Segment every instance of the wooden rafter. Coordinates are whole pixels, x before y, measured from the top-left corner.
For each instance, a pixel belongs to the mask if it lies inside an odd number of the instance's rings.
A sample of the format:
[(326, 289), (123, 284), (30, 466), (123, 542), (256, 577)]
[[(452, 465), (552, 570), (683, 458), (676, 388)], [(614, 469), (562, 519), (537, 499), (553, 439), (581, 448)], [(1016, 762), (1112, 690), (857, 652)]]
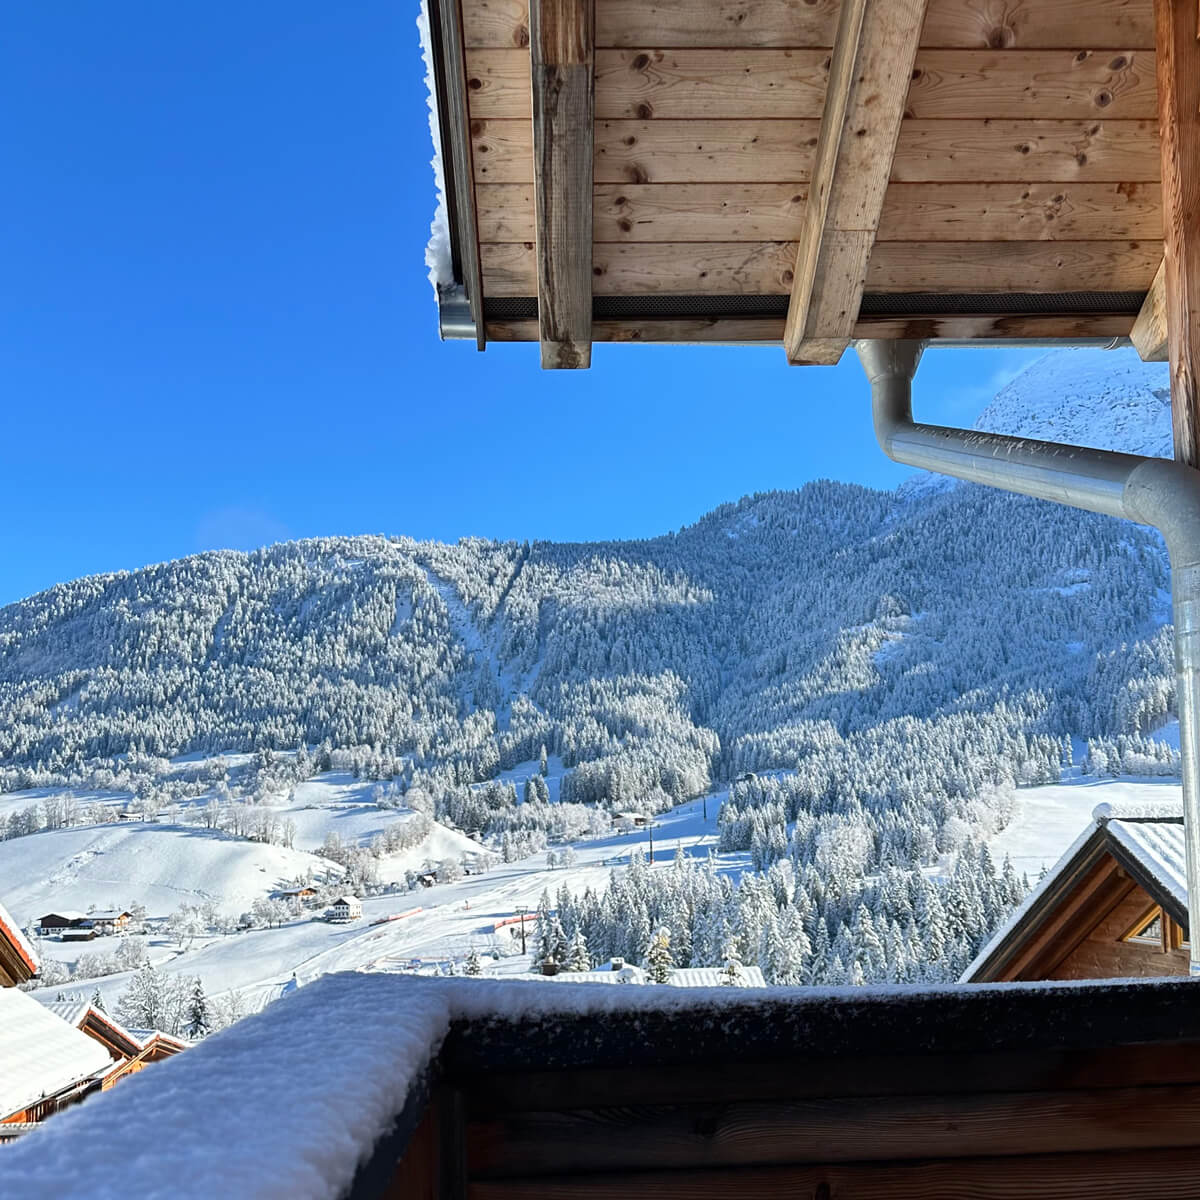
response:
[(1163, 275), (1176, 459), (1200, 467), (1200, 397), (1197, 380), (1200, 369), (1200, 4), (1195, 0), (1155, 0), (1158, 95), (1163, 196), (1164, 254)]
[(836, 362), (847, 346), (858, 312), (889, 178), (928, 0), (844, 0), (840, 14), (807, 205), (797, 252), (784, 340), (789, 362)]
[(542, 368), (581, 368), (590, 366), (592, 332), (593, 121), (594, 117), (594, 21), (592, 0), (530, 0), (530, 43), (533, 117), (534, 205), (541, 362)]
[(1143, 361), (1166, 361), (1168, 357), (1168, 345), (1164, 263), (1160, 266), (1130, 333), (1131, 340)]

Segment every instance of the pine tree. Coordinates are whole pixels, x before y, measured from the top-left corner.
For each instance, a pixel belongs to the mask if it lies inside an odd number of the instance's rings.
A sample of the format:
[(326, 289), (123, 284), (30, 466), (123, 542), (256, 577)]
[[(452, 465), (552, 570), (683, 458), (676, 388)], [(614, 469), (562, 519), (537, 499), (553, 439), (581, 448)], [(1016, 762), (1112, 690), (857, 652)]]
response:
[(469, 951), (464, 964), (464, 974), (468, 976), (478, 976), (482, 975), (482, 965), (477, 950), (472, 946)]
[(543, 743), (540, 750), (539, 763), (539, 771), (541, 776), (544, 777), (548, 774), (548, 758), (546, 746)]
[(94, 990), (90, 1003), (93, 1008), (102, 1013), (106, 1013), (107, 1011), (104, 1005), (103, 1000), (98, 988)]
[(592, 964), (586, 939), (581, 928), (577, 928), (571, 943), (566, 960), (566, 970), (572, 972), (585, 972), (591, 969)]
[(192, 993), (187, 1015), (186, 1034), (193, 1040), (198, 1040), (206, 1036), (211, 1030), (207, 1001), (202, 985), (201, 979), (198, 975), (194, 981)]
[(674, 963), (671, 947), (671, 934), (669, 928), (661, 927), (653, 937), (646, 956), (646, 967), (653, 983), (664, 984), (669, 980)]

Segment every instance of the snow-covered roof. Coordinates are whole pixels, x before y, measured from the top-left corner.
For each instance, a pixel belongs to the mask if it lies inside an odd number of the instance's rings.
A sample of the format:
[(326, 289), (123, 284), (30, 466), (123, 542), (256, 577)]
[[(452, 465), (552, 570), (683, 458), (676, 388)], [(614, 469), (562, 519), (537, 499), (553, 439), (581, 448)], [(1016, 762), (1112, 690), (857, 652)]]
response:
[(1187, 887), (1183, 824), (1179, 823), (1114, 820), (1107, 823), (1107, 831), (1145, 870), (1150, 878), (1184, 910), (1187, 906)]
[(49, 1011), (76, 1028), (81, 1027), (92, 1007), (87, 1001), (68, 1000), (66, 1001), (57, 1001), (43, 1002), (43, 1006)]
[[(713, 967), (679, 968), (673, 970), (668, 981), (671, 985), (681, 987), (703, 987), (728, 986), (728, 974), (723, 968)], [(760, 968), (749, 966), (741, 966), (739, 982), (736, 986), (748, 988), (765, 988), (767, 984)]]
[(52, 910), (44, 914), (41, 918), (42, 921), (55, 917), (70, 921), (76, 921), (86, 919), (90, 915), (78, 910)]
[(45, 1097), (50, 1096), (108, 1069), (112, 1063), (105, 1047), (17, 988), (0, 988), (0, 1119), (21, 1111)]
[(353, 907), (361, 904), (361, 902), (356, 896), (340, 896), (334, 903), (337, 905), (343, 905)]
[[(565, 983), (646, 984), (651, 980), (643, 968), (628, 964), (615, 970), (610, 967), (584, 972), (564, 971), (552, 976), (545, 976), (539, 973), (525, 973), (504, 977), (511, 979), (550, 981)], [(671, 972), (666, 983), (674, 987), (703, 988), (729, 986), (727, 973), (723, 968), (713, 967), (675, 968)], [(739, 987), (764, 989), (767, 985), (760, 967), (741, 967)]]
[(1047, 902), (1082, 860), (1096, 850), (1101, 836), (1132, 866), (1140, 882), (1160, 904), (1169, 900), (1186, 912), (1187, 892), (1182, 807), (1177, 800), (1102, 803), (1094, 808), (1090, 822), (1056, 863), (979, 952), (960, 977), (960, 982), (975, 982), (981, 970), (1019, 929), (1044, 908)]
[(36, 953), (16, 922), (2, 904), (0, 904), (0, 938), (10, 945), (18, 958), (32, 976), (39, 970), (40, 964)]
[(92, 912), (87, 916), (93, 920), (116, 920), (122, 917), (127, 917), (131, 915), (128, 910), (101, 910)]

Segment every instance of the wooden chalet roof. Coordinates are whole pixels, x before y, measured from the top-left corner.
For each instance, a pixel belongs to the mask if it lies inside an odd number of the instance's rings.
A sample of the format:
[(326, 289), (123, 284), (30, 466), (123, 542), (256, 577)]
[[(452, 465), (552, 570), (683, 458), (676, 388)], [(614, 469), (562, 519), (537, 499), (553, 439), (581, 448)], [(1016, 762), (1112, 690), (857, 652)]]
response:
[(37, 955), (18, 925), (5, 908), (0, 903), (0, 987), (17, 985), (31, 979), (40, 970)]
[(1043, 978), (1036, 973), (1028, 974), (1040, 960), (1039, 956), (1066, 925), (1079, 925), (1085, 913), (1105, 910), (1136, 885), (1186, 932), (1188, 925), (1187, 890), (1182, 809), (1176, 804), (1167, 802), (1126, 808), (1105, 804), (1098, 806), (1089, 825), (967, 968), (960, 982), (988, 982), (1005, 979)]
[(588, 366), (591, 340), (783, 342), (793, 362), (834, 362), (852, 337), (1078, 338), (1130, 336), (1146, 303), (1135, 340), (1146, 357), (1166, 357), (1161, 287), (1147, 304), (1164, 258), (1154, 0), (457, 0), (433, 0), (439, 106), (446, 150), (455, 263), (475, 316), (478, 340), (541, 340), (543, 366)]

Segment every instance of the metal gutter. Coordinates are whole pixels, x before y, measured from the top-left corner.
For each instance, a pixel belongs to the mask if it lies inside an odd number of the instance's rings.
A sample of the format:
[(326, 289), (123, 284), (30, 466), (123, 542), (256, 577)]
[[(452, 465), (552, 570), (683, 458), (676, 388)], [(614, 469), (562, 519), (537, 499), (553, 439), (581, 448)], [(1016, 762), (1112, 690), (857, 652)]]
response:
[[(895, 461), (972, 482), (1130, 520), (1156, 528), (1164, 536), (1171, 564), (1181, 763), (1189, 929), (1200, 929), (1200, 471), (1174, 461), (917, 423), (912, 418), (912, 382), (926, 343), (919, 341), (858, 341), (854, 344), (871, 385), (875, 432), (882, 450)], [(1192, 938), (1190, 975), (1200, 978), (1200, 938)]]

